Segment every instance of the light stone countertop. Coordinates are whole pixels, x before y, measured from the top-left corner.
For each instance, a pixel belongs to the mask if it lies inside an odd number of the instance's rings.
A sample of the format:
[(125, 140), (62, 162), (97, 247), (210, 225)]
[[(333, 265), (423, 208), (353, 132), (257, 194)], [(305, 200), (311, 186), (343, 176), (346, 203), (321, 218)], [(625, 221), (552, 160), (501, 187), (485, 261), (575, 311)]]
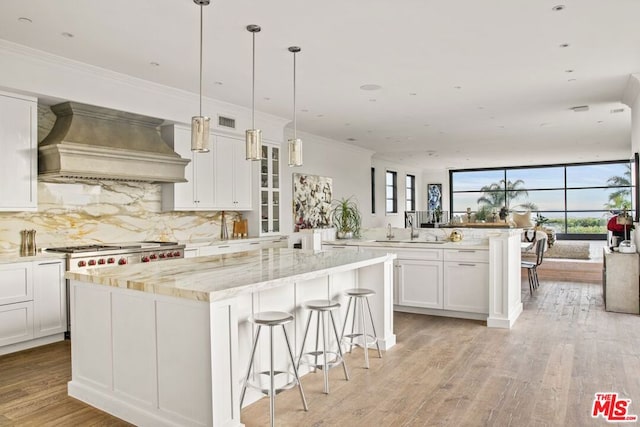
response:
[(359, 246), (387, 248), (436, 249), (480, 250), (489, 250), (489, 244), (488, 239), (467, 240), (463, 240), (459, 242), (443, 241), (435, 242), (416, 239), (412, 241), (408, 239), (404, 240), (387, 240), (381, 239), (377, 240), (357, 239), (343, 239), (345, 240), (326, 241), (322, 244), (342, 246)]
[(318, 252), (281, 248), (240, 252), (228, 254), (190, 258), (160, 262), (91, 269), (83, 272), (68, 272), (64, 275), (67, 279), (146, 292), (209, 302), (230, 298), (237, 295), (269, 289), (297, 280), (301, 281), (376, 264), (395, 258), (395, 255), (380, 255), (364, 252), (352, 251), (348, 252), (324, 251)]
[(226, 240), (201, 239), (185, 241), (179, 241), (178, 244), (184, 244), (188, 250), (188, 248), (194, 248), (208, 246), (213, 246), (233, 244), (237, 244), (257, 242), (277, 240), (287, 240), (287, 236), (281, 235), (273, 235), (275, 236), (262, 237), (258, 237), (238, 238)]
[(22, 256), (17, 252), (0, 252), (0, 264), (14, 263), (21, 262), (42, 261), (60, 259), (65, 259), (66, 255), (61, 253), (39, 252), (35, 255), (31, 256)]

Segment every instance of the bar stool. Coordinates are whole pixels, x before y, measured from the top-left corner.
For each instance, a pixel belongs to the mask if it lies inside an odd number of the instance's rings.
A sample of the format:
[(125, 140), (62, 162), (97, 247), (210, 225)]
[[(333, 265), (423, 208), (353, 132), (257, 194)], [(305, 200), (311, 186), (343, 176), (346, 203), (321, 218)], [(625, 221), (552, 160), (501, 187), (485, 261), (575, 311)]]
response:
[[(353, 346), (356, 345), (363, 347), (365, 359), (365, 368), (369, 368), (368, 348), (375, 343), (380, 359), (382, 356), (376, 332), (368, 297), (376, 294), (374, 290), (363, 288), (354, 288), (345, 290), (345, 293), (349, 298), (347, 309), (342, 329), (341, 338), (341, 342), (346, 342), (349, 346), (349, 353), (351, 353)], [(353, 301), (353, 309), (351, 334), (344, 335), (352, 303)], [(364, 305), (365, 301), (368, 309), (369, 317), (371, 324), (373, 335), (367, 333)], [(355, 332), (355, 326), (357, 311), (357, 306), (359, 302), (360, 308), (360, 325), (363, 332)], [(355, 342), (358, 337), (362, 337), (362, 344)]]
[[(246, 392), (247, 386), (258, 389), (264, 394), (269, 396), (270, 402), (270, 423), (272, 427), (274, 426), (275, 405), (275, 395), (284, 390), (289, 389), (296, 385), (298, 386), (305, 412), (308, 408), (307, 403), (299, 377), (292, 350), (285, 325), (294, 319), (293, 315), (285, 312), (268, 311), (254, 314), (249, 320), (258, 326), (252, 348), (249, 363), (243, 385), (240, 400), (240, 406), (241, 408)], [(269, 328), (270, 370), (258, 372), (259, 375), (268, 375), (270, 380), (269, 389), (263, 388), (261, 384), (253, 384), (249, 383), (249, 379), (262, 326), (268, 326)], [(277, 326), (282, 326), (289, 357), (291, 362), (295, 379), (279, 388), (275, 388), (275, 376), (281, 374), (291, 374), (287, 371), (278, 371), (274, 370), (274, 358), (273, 329)]]
[[(298, 360), (298, 366), (302, 363), (313, 367), (314, 372), (319, 368), (323, 370), (324, 380), (324, 393), (329, 393), (328, 370), (333, 367), (342, 364), (346, 380), (350, 379), (340, 344), (340, 339), (333, 314), (333, 311), (340, 308), (340, 303), (330, 300), (310, 300), (303, 305), (310, 311), (308, 317)], [(304, 348), (312, 317), (316, 312), (317, 322), (315, 351), (308, 352), (304, 353)], [(337, 352), (329, 350), (328, 340), (326, 328), (326, 313), (328, 312), (337, 343)], [(320, 324), (322, 323), (322, 334), (323, 348), (319, 351)], [(317, 359), (321, 358), (321, 364)]]

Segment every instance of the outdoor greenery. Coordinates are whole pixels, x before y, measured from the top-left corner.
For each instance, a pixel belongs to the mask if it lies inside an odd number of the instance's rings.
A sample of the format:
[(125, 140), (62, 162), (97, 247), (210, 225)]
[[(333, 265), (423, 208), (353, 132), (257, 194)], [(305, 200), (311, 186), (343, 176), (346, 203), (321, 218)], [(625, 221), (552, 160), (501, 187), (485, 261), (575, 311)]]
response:
[[(522, 187), (524, 183), (524, 181), (520, 179), (514, 181), (502, 179), (499, 182), (484, 186), (480, 190), (484, 193), (481, 197), (477, 199), (477, 203), (482, 207), (494, 208), (498, 209), (504, 206), (506, 206), (509, 210), (511, 202), (528, 197), (528, 191)], [(537, 206), (533, 203), (528, 202), (524, 202), (519, 204), (519, 206), (533, 210), (537, 210)]]
[[(605, 208), (612, 210), (626, 209), (631, 211), (631, 165), (627, 164), (627, 169), (622, 176), (612, 176), (607, 179), (607, 185), (610, 187), (619, 187), (615, 190), (608, 194), (609, 202), (605, 204)], [(618, 188), (620, 187), (627, 187), (625, 188)]]

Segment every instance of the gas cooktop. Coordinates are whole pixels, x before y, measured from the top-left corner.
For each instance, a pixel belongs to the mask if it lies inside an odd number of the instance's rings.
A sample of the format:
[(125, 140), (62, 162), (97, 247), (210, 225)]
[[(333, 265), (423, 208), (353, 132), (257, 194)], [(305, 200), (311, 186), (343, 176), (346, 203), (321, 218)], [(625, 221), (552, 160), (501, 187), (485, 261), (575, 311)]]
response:
[(74, 246), (50, 248), (46, 251), (64, 253), (77, 253), (90, 252), (103, 251), (120, 250), (150, 248), (168, 246), (174, 246), (179, 245), (175, 242), (144, 241), (140, 242), (121, 244), (97, 244)]

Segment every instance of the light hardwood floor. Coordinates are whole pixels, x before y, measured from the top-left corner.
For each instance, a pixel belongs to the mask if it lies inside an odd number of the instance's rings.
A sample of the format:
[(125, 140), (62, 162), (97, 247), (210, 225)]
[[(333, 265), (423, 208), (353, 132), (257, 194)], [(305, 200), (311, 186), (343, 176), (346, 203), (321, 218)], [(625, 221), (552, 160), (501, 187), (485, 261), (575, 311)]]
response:
[[(339, 368), (330, 371), (331, 394), (322, 394), (322, 372), (306, 375), (303, 380), (310, 410), (303, 412), (296, 388), (279, 394), (276, 400), (276, 422), (284, 426), (597, 426), (609, 425), (601, 418), (593, 420), (590, 415), (595, 392), (616, 392), (632, 400), (629, 413), (640, 415), (640, 316), (604, 312), (600, 285), (580, 283), (544, 282), (533, 297), (528, 296), (528, 285), (523, 281), (523, 298), (525, 310), (512, 330), (487, 329), (481, 322), (427, 316), (395, 313), (395, 328), (398, 344), (380, 359), (371, 351), (371, 370), (363, 369), (362, 350), (347, 356), (352, 381), (345, 381)], [(66, 382), (70, 377), (69, 342), (0, 357), (0, 426), (27, 425), (47, 426), (108, 425), (128, 425), (66, 396)], [(268, 400), (263, 399), (242, 410), (242, 420), (247, 427), (269, 425)]]

